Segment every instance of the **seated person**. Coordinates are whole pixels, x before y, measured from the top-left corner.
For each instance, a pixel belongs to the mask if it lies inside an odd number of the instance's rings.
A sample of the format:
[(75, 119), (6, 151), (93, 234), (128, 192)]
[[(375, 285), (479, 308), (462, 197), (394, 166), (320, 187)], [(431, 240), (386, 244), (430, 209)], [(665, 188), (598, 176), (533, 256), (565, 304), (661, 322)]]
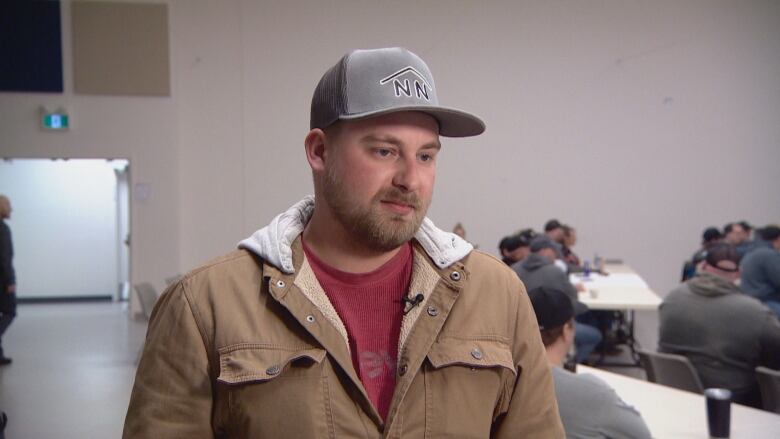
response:
[(575, 374), (561, 368), (572, 344), (575, 327), (573, 306), (565, 293), (555, 289), (540, 287), (529, 291), (529, 296), (536, 314), (543, 342), (552, 371), (560, 414), (567, 438), (628, 438), (635, 439), (652, 438), (648, 428), (638, 411), (624, 402), (604, 381), (590, 374)]
[[(570, 299), (577, 315), (588, 313), (588, 307), (578, 300), (576, 287), (569, 281), (568, 275), (554, 264), (557, 256), (557, 248), (555, 243), (545, 235), (541, 235), (533, 239), (530, 245), (531, 254), (521, 262), (516, 263), (512, 267), (529, 290), (539, 287), (545, 287), (559, 290), (565, 292)], [(602, 339), (601, 332), (596, 328), (587, 324), (578, 324), (575, 334), (576, 358), (577, 362), (584, 362)]]
[(780, 317), (780, 227), (774, 226), (766, 226), (759, 233), (762, 240), (756, 244), (756, 248), (749, 252), (741, 261), (741, 288), (745, 293), (759, 299)]
[(709, 227), (703, 232), (702, 239), (702, 247), (693, 255), (691, 259), (684, 264), (682, 276), (682, 280), (683, 282), (693, 277), (696, 272), (696, 268), (704, 259), (706, 257), (706, 253), (709, 247), (723, 240), (723, 236), (716, 227)]
[(748, 253), (755, 249), (760, 242), (756, 241), (750, 239), (753, 228), (748, 222), (743, 220), (744, 221), (729, 223), (724, 226), (723, 237), (724, 241), (735, 246), (740, 257), (743, 258)]
[(762, 365), (775, 369), (780, 368), (780, 322), (773, 312), (758, 301), (742, 293), (735, 283), (740, 274), (738, 267), (739, 255), (735, 247), (726, 243), (718, 243), (711, 247), (696, 276), (671, 291), (664, 299), (659, 310), (659, 351), (687, 356), (694, 366), (705, 388), (714, 387), (727, 388), (733, 392), (733, 402), (761, 408), (761, 399), (755, 376), (755, 367)]
[[(563, 232), (562, 245), (562, 255), (564, 260), (570, 268), (578, 269), (583, 265), (580, 259), (572, 250), (577, 241), (577, 236), (576, 229), (568, 225), (563, 225), (562, 228)], [(578, 270), (570, 270), (574, 272)]]
[(499, 242), (499, 247), (502, 257), (502, 261), (511, 266), (515, 263), (523, 260), (530, 252), (529, 247), (530, 241), (520, 233), (519, 233), (505, 237)]
[(563, 240), (563, 228), (561, 223), (556, 219), (550, 219), (545, 223), (544, 228), (544, 232), (550, 239), (559, 244), (561, 244)]

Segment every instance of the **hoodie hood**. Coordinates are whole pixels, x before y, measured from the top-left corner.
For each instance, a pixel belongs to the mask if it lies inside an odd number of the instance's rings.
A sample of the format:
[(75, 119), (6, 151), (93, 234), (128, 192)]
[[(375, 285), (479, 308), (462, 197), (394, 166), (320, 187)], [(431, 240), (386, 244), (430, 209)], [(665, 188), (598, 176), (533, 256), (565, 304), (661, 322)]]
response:
[(710, 297), (719, 296), (729, 294), (739, 294), (741, 291), (738, 286), (731, 282), (716, 275), (706, 272), (702, 272), (687, 282), (691, 292), (698, 295)]
[(546, 257), (540, 255), (536, 253), (530, 253), (521, 263), (523, 268), (528, 271), (534, 271), (544, 266), (554, 263)]
[[(294, 273), (292, 250), (292, 244), (303, 231), (313, 212), (314, 206), (314, 196), (309, 195), (286, 211), (278, 215), (266, 226), (255, 232), (249, 237), (239, 242), (238, 247), (253, 252), (283, 272), (289, 274)], [(441, 269), (445, 268), (460, 260), (473, 250), (473, 246), (469, 243), (455, 234), (438, 229), (431, 220), (426, 217), (414, 237), (417, 240), (437, 267)]]

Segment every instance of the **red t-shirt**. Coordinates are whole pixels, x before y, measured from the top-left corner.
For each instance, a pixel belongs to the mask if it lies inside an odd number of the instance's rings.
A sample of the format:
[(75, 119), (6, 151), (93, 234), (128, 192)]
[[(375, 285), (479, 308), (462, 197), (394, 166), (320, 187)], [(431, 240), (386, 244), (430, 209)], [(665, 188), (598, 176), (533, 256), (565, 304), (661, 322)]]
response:
[(374, 271), (366, 273), (347, 273), (330, 266), (318, 259), (304, 243), (303, 247), (307, 258), (319, 282), (339, 315), (347, 330), (353, 364), (372, 402), (382, 417), (386, 419), (394, 390), (399, 336), (404, 307), (402, 298), (406, 296), (411, 279), (412, 267), (412, 244), (405, 244), (392, 259)]

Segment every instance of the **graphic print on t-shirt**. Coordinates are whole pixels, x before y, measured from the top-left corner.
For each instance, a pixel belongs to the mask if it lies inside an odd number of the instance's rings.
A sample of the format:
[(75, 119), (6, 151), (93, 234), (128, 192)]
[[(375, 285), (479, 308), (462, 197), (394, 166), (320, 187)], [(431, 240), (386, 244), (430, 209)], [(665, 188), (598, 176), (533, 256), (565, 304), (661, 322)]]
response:
[(389, 355), (386, 350), (383, 350), (378, 353), (367, 351), (360, 352), (359, 358), (359, 365), (361, 372), (361, 376), (365, 378), (375, 379), (385, 373), (389, 375), (394, 375), (395, 371), (395, 360), (393, 356)]

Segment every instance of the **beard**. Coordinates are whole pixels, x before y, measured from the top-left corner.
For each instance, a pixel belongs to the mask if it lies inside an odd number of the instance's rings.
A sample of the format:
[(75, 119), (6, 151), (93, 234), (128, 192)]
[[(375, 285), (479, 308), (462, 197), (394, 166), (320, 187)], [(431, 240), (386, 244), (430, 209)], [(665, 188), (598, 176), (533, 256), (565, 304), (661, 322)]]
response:
[[(397, 248), (412, 239), (421, 225), (431, 200), (420, 200), (415, 193), (406, 193), (394, 187), (384, 188), (371, 199), (368, 206), (364, 206), (353, 196), (351, 190), (341, 177), (342, 173), (335, 165), (327, 169), (323, 183), (323, 197), (335, 217), (351, 235), (351, 239), (365, 247), (375, 251), (386, 252)], [(403, 215), (391, 212), (381, 206), (382, 200), (409, 205), (413, 207), (411, 214)]]

